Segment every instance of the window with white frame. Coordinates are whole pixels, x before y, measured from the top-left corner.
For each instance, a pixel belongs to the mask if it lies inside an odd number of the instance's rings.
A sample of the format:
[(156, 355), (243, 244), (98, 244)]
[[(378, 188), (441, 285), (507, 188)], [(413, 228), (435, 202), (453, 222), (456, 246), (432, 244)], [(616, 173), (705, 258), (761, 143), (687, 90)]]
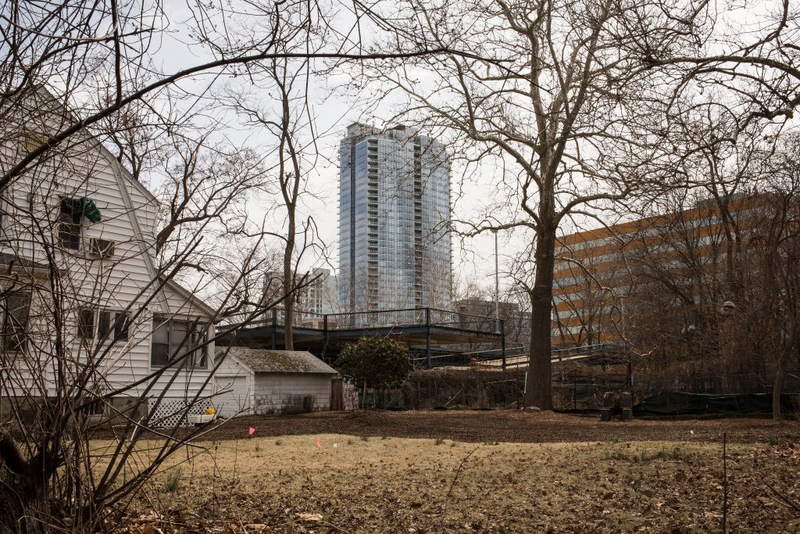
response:
[(207, 351), (208, 331), (206, 327), (197, 320), (182, 320), (165, 318), (156, 316), (153, 321), (153, 331), (151, 345), (151, 366), (156, 367), (168, 365), (170, 361), (190, 353), (189, 360), (190, 365), (200, 368), (207, 368), (208, 364)]
[(130, 317), (127, 312), (121, 311), (101, 310), (94, 308), (80, 308), (78, 316), (78, 336), (85, 339), (94, 339), (95, 335), (95, 323), (97, 326), (96, 334), (98, 339), (115, 342), (120, 341), (124, 341), (128, 339), (130, 323)]

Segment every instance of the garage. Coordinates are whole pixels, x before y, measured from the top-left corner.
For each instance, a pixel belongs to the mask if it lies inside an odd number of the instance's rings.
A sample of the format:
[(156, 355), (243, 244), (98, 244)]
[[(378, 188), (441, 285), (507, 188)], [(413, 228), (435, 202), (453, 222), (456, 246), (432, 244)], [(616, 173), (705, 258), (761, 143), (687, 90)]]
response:
[(217, 358), (224, 358), (214, 378), (215, 390), (213, 404), (218, 415), (225, 417), (247, 414), (294, 413), (330, 410), (332, 398), (336, 408), (352, 409), (355, 404), (349, 388), (345, 388), (343, 403), (341, 375), (308, 351), (289, 351), (231, 347), (218, 352)]

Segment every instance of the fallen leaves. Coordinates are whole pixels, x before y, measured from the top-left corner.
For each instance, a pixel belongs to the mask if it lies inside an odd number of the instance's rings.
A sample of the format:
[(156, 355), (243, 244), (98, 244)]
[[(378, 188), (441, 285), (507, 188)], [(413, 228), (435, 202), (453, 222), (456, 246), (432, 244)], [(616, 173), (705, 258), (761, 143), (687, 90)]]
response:
[[(720, 531), (722, 508), (721, 449), (716, 444), (680, 443), (507, 444), (480, 447), (462, 469), (450, 495), (447, 490), (467, 449), (434, 447), (427, 441), (392, 439), (390, 448), (382, 440), (359, 441), (336, 437), (341, 446), (336, 454), (313, 463), (299, 453), (303, 438), (285, 437), (282, 446), (261, 445), (265, 461), (240, 474), (238, 484), (227, 484), (226, 478), (201, 476), (169, 497), (174, 500), (158, 512), (145, 510), (128, 518), (129, 534), (159, 534), (145, 528), (161, 529), (162, 533), (191, 532), (199, 534), (302, 533), (308, 534), (390, 532), (563, 532), (584, 533), (609, 531), (653, 533)], [(798, 532), (800, 523), (791, 510), (764, 492), (759, 482), (765, 475), (787, 497), (798, 500), (800, 493), (800, 454), (788, 444), (767, 449), (758, 445), (729, 447), (728, 470), (728, 525), (756, 525), (763, 532)], [(214, 460), (221, 464), (226, 460), (221, 448)], [(214, 473), (198, 467), (195, 472)]]

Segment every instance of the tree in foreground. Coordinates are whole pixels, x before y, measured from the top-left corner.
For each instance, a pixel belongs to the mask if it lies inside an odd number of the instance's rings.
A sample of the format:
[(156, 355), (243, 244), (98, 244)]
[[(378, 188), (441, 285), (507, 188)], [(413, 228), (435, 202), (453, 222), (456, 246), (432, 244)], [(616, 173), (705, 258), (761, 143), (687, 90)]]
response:
[(344, 377), (348, 379), (361, 391), (365, 392), (369, 386), (374, 390), (379, 403), (381, 404), (385, 390), (401, 386), (413, 369), (407, 350), (389, 337), (375, 336), (367, 338), (363, 338), (354, 344), (347, 344), (336, 360), (335, 365), (342, 373)]

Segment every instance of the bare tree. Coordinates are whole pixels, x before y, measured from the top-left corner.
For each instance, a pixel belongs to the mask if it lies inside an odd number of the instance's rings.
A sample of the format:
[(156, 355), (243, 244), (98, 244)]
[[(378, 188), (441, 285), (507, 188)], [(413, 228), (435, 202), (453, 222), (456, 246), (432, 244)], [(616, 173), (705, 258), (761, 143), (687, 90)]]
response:
[[(595, 291), (616, 292), (628, 278), (634, 282), (626, 298), (627, 317), (636, 316), (636, 322), (627, 326), (625, 339), (648, 373), (639, 380), (640, 387), (654, 387), (656, 392), (674, 388), (720, 393), (773, 391), (773, 415), (780, 417), (780, 398), (788, 367), (797, 353), (795, 303), (796, 222), (796, 135), (784, 128), (732, 128), (726, 132), (723, 124), (713, 128), (700, 121), (682, 131), (688, 141), (681, 163), (682, 181), (671, 193), (649, 201), (634, 220), (600, 233), (614, 238), (578, 243), (567, 259), (582, 268), (567, 281), (591, 276)], [(579, 302), (572, 313), (583, 326), (593, 322), (592, 307)], [(614, 274), (606, 288), (592, 270)], [(563, 291), (582, 300), (583, 294), (575, 287)], [(564, 238), (573, 243), (580, 234)], [(700, 144), (697, 138), (715, 141)]]
[(644, 319), (632, 335), (643, 351), (664, 357), (665, 368), (676, 369), (683, 360), (697, 373), (705, 369), (707, 375), (725, 375), (731, 387), (741, 391), (762, 391), (772, 384), (771, 373), (775, 372), (773, 413), (780, 414), (779, 394), (792, 350), (792, 311), (780, 303), (792, 301), (792, 285), (786, 283), (786, 274), (792, 269), (783, 262), (792, 255), (791, 221), (795, 186), (791, 171), (792, 150), (787, 148), (795, 136), (782, 124), (764, 124), (740, 115), (717, 101), (692, 106), (692, 111), (676, 121), (671, 141), (680, 158), (673, 204), (650, 200), (649, 213), (660, 213), (642, 228), (641, 236), (628, 255), (640, 280), (639, 304), (649, 310), (645, 315), (663, 314), (658, 321)]
[(499, 203), (513, 206), (520, 217), (507, 221), (497, 210), (487, 224), (474, 225), (473, 232), (494, 228), (529, 227), (534, 233), (535, 275), (528, 294), (531, 302), (531, 354), (526, 403), (550, 410), (551, 303), (555, 240), (561, 219), (585, 205), (624, 197), (643, 170), (642, 163), (655, 156), (659, 148), (650, 144), (646, 133), (650, 126), (647, 95), (653, 96), (652, 73), (641, 69), (636, 55), (628, 56), (638, 34), (624, 27), (636, 17), (649, 21), (649, 31), (663, 35), (664, 46), (688, 46), (674, 26), (679, 14), (677, 8), (656, 15), (647, 8), (607, 1), (577, 2), (506, 2), (502, 0), (469, 4), (446, 2), (431, 8), (411, 1), (405, 12), (435, 42), (467, 46), (480, 60), (444, 55), (413, 64), (425, 73), (425, 84), (408, 75), (412, 66), (384, 72), (380, 79), (409, 96), (411, 106), (427, 115), (432, 128), (458, 132), (460, 152), (500, 158), (508, 171), (502, 178), (509, 196)]
[(299, 286), (307, 284), (309, 280), (299, 274), (299, 266), (304, 254), (316, 246), (324, 247), (318, 240), (314, 218), (310, 216), (303, 220), (299, 220), (303, 197), (313, 194), (307, 189), (308, 174), (318, 161), (317, 133), (308, 94), (309, 79), (312, 75), (310, 62), (306, 59), (296, 61), (283, 59), (265, 62), (261, 66), (261, 77), (254, 73), (252, 77), (263, 81), (259, 86), (267, 85), (274, 89), (274, 101), (268, 107), (259, 107), (254, 103), (248, 103), (243, 96), (230, 97), (235, 111), (246, 118), (246, 124), (257, 129), (259, 137), (266, 137), (275, 144), (267, 148), (268, 158), (274, 160), (270, 173), (277, 187), (280, 200), (276, 202), (274, 210), (281, 216), (285, 230), (281, 232), (270, 231), (270, 235), (279, 239), (283, 245), (281, 292), (285, 295), (283, 302), (284, 347), (288, 350), (293, 350), (293, 327)]
[(761, 218), (762, 223), (750, 229), (747, 238), (750, 242), (748, 260), (752, 273), (747, 285), (753, 295), (745, 304), (745, 310), (758, 317), (757, 326), (760, 330), (759, 338), (770, 352), (776, 355), (773, 388), (772, 409), (773, 417), (777, 419), (782, 417), (781, 397), (791, 361), (800, 362), (800, 274), (797, 269), (800, 264), (800, 196), (800, 177), (798, 170), (797, 132), (779, 141), (777, 150), (770, 157), (765, 170), (769, 175), (761, 186), (769, 188), (765, 196), (769, 199), (755, 215)]
[[(164, 30), (170, 23), (161, 3), (135, 0), (114, 0), (103, 4), (87, 1), (65, 3), (49, 0), (34, 3), (10, 2), (2, 7), (4, 35), (10, 52), (0, 63), (0, 105), (34, 85), (58, 80), (50, 89), (61, 99), (80, 102), (83, 112), (80, 120), (63, 123), (4, 172), (0, 179), (0, 187), (4, 187), (49, 149), (131, 105), (146, 101), (151, 105), (159, 97), (170, 96), (169, 101), (197, 101), (220, 77), (244, 74), (251, 65), (262, 60), (301, 58), (359, 61), (409, 57), (456, 51), (429, 48), (423, 43), (410, 49), (396, 49), (386, 52), (368, 51), (365, 43), (340, 30), (336, 39), (320, 49), (285, 49), (286, 39), (313, 41), (303, 17), (316, 18), (324, 28), (326, 14), (319, 4), (298, 2), (272, 4), (248, 3), (242, 10), (227, 12), (212, 4), (187, 4), (191, 17), (184, 24), (187, 32), (205, 52), (196, 63), (169, 70), (158, 67), (154, 56), (169, 37)], [(356, 24), (361, 24), (371, 10), (357, 2), (348, 8)], [(104, 98), (92, 98), (98, 86), (114, 89), (103, 92)], [(378, 32), (390, 32), (392, 25), (375, 27)]]
[(775, 195), (769, 238), (766, 244), (767, 253), (762, 258), (764, 264), (764, 272), (772, 283), (771, 288), (774, 292), (771, 309), (772, 313), (770, 324), (774, 324), (776, 333), (777, 359), (772, 394), (772, 414), (775, 419), (780, 419), (782, 415), (781, 397), (788, 372), (791, 359), (797, 360), (800, 347), (800, 314), (798, 310), (800, 273), (796, 271), (800, 263), (800, 236), (797, 231), (800, 214), (798, 208), (796, 183), (791, 190), (782, 192)]
[[(732, 286), (726, 260), (726, 245), (731, 229), (721, 216), (715, 203), (702, 196), (689, 195), (685, 193), (673, 196), (673, 203), (661, 202), (661, 213), (642, 219), (636, 231), (626, 239), (625, 257), (630, 276), (636, 279), (638, 292), (630, 301), (630, 305), (640, 316), (638, 328), (629, 328), (628, 332), (641, 353), (651, 354), (651, 358), (660, 357), (663, 366), (687, 361), (694, 362), (707, 368), (728, 369), (728, 365), (721, 361), (720, 350), (722, 316), (720, 310), (722, 304), (732, 298)], [(729, 205), (729, 213), (736, 222), (746, 213), (741, 202)]]
[[(668, 141), (672, 117), (685, 111), (672, 105), (685, 94), (697, 95), (703, 83), (729, 76), (721, 85), (732, 105), (745, 115), (773, 117), (787, 113), (797, 100), (794, 54), (784, 43), (792, 31), (786, 4), (778, 21), (763, 21), (755, 35), (741, 36), (751, 42), (736, 42), (732, 52), (709, 59), (708, 50), (726, 46), (729, 28), (714, 27), (709, 2), (655, 1), (651, 2), (490, 0), (467, 3), (446, 0), (433, 5), (412, 1), (404, 3), (393, 19), (408, 18), (407, 34), (422, 35), (429, 42), (471, 51), (475, 57), (441, 55), (396, 64), (376, 74), (378, 80), (406, 99), (404, 104), (423, 117), (431, 129), (451, 133), (461, 142), (456, 151), (484, 164), (493, 155), (504, 172), (498, 179), (508, 192), (482, 223), (468, 222), (468, 233), (490, 229), (524, 227), (533, 231), (534, 280), (530, 286), (532, 342), (525, 404), (550, 409), (551, 306), (555, 240), (560, 225), (568, 215), (601, 209), (646, 185), (673, 183), (675, 159)], [(743, 63), (753, 68), (736, 71)]]

